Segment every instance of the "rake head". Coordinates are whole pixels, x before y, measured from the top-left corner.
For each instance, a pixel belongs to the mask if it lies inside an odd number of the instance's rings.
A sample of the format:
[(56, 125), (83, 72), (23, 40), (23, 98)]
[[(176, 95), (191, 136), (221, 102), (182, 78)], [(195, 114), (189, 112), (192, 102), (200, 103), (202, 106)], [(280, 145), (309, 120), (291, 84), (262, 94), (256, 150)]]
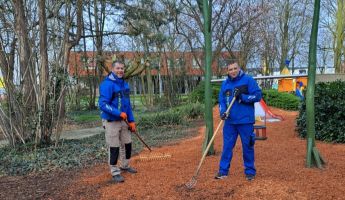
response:
[(189, 189), (191, 189), (196, 185), (197, 181), (197, 177), (195, 176), (194, 176), (189, 180), (190, 181), (186, 183), (185, 186)]
[(152, 154), (148, 155), (142, 155), (140, 156), (135, 160), (140, 161), (151, 161), (164, 160), (169, 159), (173, 156), (170, 154)]

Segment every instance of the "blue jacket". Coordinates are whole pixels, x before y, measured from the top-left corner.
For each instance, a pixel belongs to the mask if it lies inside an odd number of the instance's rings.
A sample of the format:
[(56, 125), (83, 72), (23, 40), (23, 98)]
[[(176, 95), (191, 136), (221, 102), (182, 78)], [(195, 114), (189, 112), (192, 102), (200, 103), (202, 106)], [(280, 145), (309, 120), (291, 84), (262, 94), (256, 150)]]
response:
[(255, 123), (255, 114), (254, 103), (260, 101), (262, 94), (261, 90), (258, 85), (256, 81), (250, 76), (245, 74), (241, 69), (238, 76), (234, 78), (228, 77), (222, 84), (221, 89), (219, 95), (219, 106), (220, 114), (223, 114), (227, 109), (233, 97), (233, 92), (235, 88), (239, 88), (241, 92), (239, 96), (239, 99), (235, 101), (231, 109), (227, 119), (225, 123), (236, 124), (242, 124)]
[(101, 118), (106, 120), (113, 121), (121, 121), (120, 113), (125, 112), (128, 118), (128, 122), (134, 122), (134, 118), (131, 106), (130, 99), (130, 90), (129, 86), (122, 78), (118, 78), (114, 73), (110, 73), (105, 80), (101, 83), (99, 91), (100, 91), (99, 103), (99, 107), (101, 111)]

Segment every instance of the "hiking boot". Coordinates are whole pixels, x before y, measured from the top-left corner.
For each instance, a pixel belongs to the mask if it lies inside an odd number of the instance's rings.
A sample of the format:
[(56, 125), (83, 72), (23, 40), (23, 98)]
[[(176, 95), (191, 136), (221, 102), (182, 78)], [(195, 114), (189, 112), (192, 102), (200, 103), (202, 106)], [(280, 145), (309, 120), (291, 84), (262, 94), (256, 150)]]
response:
[(221, 174), (219, 171), (215, 177), (215, 179), (223, 179), (227, 178), (227, 175)]
[(137, 173), (137, 170), (131, 167), (127, 167), (129, 168), (119, 168), (122, 170), (133, 174)]
[(246, 176), (246, 180), (251, 181), (255, 179), (255, 175), (249, 174), (247, 175)]
[(112, 178), (113, 181), (117, 183), (125, 182), (124, 181), (123, 175), (122, 177), (119, 173), (118, 175), (114, 175)]

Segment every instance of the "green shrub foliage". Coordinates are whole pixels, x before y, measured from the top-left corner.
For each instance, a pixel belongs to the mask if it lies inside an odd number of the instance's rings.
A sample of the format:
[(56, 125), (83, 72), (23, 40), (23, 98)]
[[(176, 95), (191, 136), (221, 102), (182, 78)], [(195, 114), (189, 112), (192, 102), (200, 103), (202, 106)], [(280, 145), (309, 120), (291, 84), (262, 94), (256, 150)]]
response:
[(292, 94), (284, 92), (279, 92), (276, 90), (271, 89), (269, 90), (263, 90), (263, 98), (268, 106), (270, 106), (287, 110), (298, 110), (300, 102), (299, 98)]
[(203, 116), (204, 112), (204, 106), (200, 103), (197, 102), (192, 104), (180, 106), (170, 109), (168, 111), (153, 113), (155, 114), (146, 115), (137, 119), (137, 123), (140, 128), (145, 128), (143, 129), (152, 128), (163, 126), (168, 126), (179, 125), (184, 123), (191, 119), (195, 119)]
[[(345, 143), (345, 103), (345, 81), (336, 81), (334, 82), (324, 83), (320, 83), (316, 84), (315, 89), (315, 127), (316, 131), (315, 136), (317, 140), (320, 140), (330, 142)], [(297, 128), (298, 134), (302, 137), (306, 137), (307, 132), (306, 127), (306, 105), (304, 101), (300, 109), (300, 113), (297, 119)]]
[[(204, 82), (200, 82), (198, 86), (187, 96), (189, 96), (188, 98), (190, 102), (199, 102), (203, 104), (204, 104), (205, 96), (205, 84)], [(215, 106), (218, 102), (218, 97), (220, 89), (220, 83), (216, 83), (218, 84), (212, 84), (212, 101)]]

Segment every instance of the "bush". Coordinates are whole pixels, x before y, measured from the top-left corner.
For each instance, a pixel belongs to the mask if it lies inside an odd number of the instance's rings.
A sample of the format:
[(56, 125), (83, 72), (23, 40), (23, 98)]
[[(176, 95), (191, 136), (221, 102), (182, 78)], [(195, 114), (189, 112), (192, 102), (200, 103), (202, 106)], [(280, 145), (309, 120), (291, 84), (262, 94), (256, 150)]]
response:
[[(345, 125), (344, 121), (345, 117), (345, 81), (334, 81), (336, 82), (324, 83), (320, 83), (316, 84), (315, 89), (315, 100), (314, 98), (315, 106), (315, 136), (317, 140), (320, 140), (330, 142), (345, 143)], [(297, 128), (298, 134), (302, 137), (306, 137), (307, 132), (306, 127), (306, 103), (303, 101), (300, 111), (299, 115), (297, 119)]]
[(271, 89), (269, 90), (263, 90), (263, 98), (265, 101), (267, 105), (283, 109), (288, 110), (298, 110), (300, 102), (299, 98), (293, 94), (288, 93), (284, 92), (279, 92), (276, 90)]
[(182, 124), (190, 119), (195, 119), (201, 116), (203, 116), (204, 110), (204, 106), (200, 103), (195, 103), (193, 104), (185, 105), (176, 107), (169, 110), (141, 116), (136, 120), (139, 127), (145, 129), (163, 126), (166, 125), (178, 125)]
[[(204, 104), (205, 96), (205, 82), (200, 82), (198, 86), (190, 93), (188, 98), (190, 102), (199, 102), (203, 104)], [(214, 83), (216, 84), (212, 84), (212, 101), (213, 105), (216, 105), (218, 102), (218, 97), (220, 89), (221, 84), (219, 83)]]

